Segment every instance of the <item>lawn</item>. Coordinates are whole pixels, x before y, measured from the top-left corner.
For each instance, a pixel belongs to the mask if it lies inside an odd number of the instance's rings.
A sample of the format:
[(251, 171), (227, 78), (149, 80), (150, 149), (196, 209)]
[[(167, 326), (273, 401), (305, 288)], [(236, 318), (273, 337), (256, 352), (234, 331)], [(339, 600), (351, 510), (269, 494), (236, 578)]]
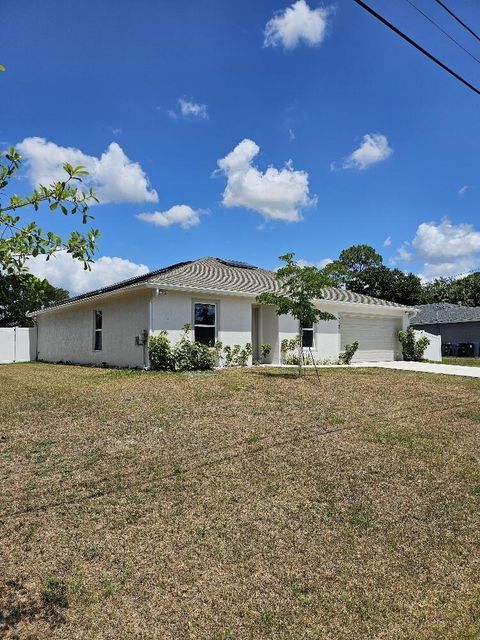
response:
[(480, 366), (480, 358), (460, 357), (442, 357), (442, 363), (445, 364), (457, 365), (466, 366), (476, 366), (476, 367)]
[(231, 370), (213, 374), (160, 374), (37, 364), (0, 366), (0, 637), (28, 639), (176, 639), (234, 640), (271, 638), (280, 640), (473, 639), (480, 637), (480, 380), (375, 369), (329, 369), (297, 380), (293, 372), (263, 369)]

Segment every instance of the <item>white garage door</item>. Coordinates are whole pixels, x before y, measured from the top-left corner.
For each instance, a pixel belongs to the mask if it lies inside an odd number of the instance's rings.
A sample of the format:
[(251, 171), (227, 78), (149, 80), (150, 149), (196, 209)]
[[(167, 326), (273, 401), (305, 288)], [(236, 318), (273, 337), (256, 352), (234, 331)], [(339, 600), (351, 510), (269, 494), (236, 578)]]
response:
[(392, 361), (400, 357), (400, 347), (396, 335), (401, 326), (401, 318), (385, 318), (349, 315), (343, 315), (340, 319), (341, 345), (342, 351), (348, 343), (359, 341), (359, 347), (352, 362)]

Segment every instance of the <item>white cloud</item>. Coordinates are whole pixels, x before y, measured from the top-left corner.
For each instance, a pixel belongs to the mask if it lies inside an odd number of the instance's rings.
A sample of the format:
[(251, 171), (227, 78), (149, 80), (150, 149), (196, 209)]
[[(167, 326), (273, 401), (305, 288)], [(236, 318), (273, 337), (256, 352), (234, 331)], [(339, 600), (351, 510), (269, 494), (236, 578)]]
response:
[(290, 127), (288, 132), (289, 138), (290, 143), (296, 139), (296, 135), (293, 129), (291, 128)]
[(290, 222), (299, 222), (302, 218), (301, 212), (302, 208), (316, 204), (316, 198), (309, 195), (308, 172), (294, 170), (290, 161), (281, 171), (273, 167), (268, 167), (266, 171), (262, 172), (251, 162), (260, 150), (257, 144), (251, 140), (245, 138), (226, 156), (218, 161), (219, 169), (227, 176), (227, 183), (223, 196), (223, 204), (227, 207), (244, 207), (258, 212), (263, 215), (265, 219), (275, 219)]
[(439, 263), (423, 263), (422, 271), (418, 274), (424, 282), (441, 277), (450, 277), (459, 278), (465, 276), (473, 270), (478, 268), (479, 264), (478, 259), (470, 258)]
[(333, 262), (334, 261), (330, 258), (325, 258), (316, 262), (308, 261), (304, 259), (299, 259), (295, 262), (301, 267), (313, 266), (317, 268), (318, 269), (322, 269), (329, 264)]
[(468, 188), (468, 185), (463, 185), (458, 191), (458, 195), (463, 196), (466, 192)]
[(28, 267), (31, 273), (40, 278), (46, 278), (52, 285), (69, 290), (71, 296), (96, 289), (133, 277), (148, 273), (149, 269), (146, 264), (138, 264), (126, 259), (115, 257), (103, 256), (97, 259), (91, 266), (91, 271), (84, 270), (83, 265), (80, 261), (73, 259), (67, 252), (62, 251), (55, 254), (47, 262), (45, 256), (40, 255), (28, 261)]
[(429, 279), (442, 276), (456, 276), (480, 267), (480, 231), (475, 230), (472, 224), (462, 224), (454, 225), (447, 219), (443, 219), (440, 223), (428, 222), (420, 224), (411, 243), (404, 243), (400, 248), (395, 260), (405, 262), (418, 261), (423, 263), (420, 275), (425, 279)]
[(303, 0), (298, 0), (283, 11), (277, 13), (269, 21), (266, 25), (264, 33), (264, 47), (274, 47), (280, 44), (286, 49), (294, 49), (301, 41), (310, 46), (319, 45), (324, 40), (326, 32), (328, 18), (331, 12), (330, 8), (319, 7), (315, 9), (310, 9), (309, 5)]
[[(389, 145), (387, 137), (381, 134), (365, 134), (359, 147), (352, 152), (340, 165), (340, 169), (356, 169), (363, 170), (388, 158), (393, 153), (393, 149)], [(331, 164), (331, 170), (338, 170), (337, 164), (335, 162)]]
[(176, 205), (163, 212), (141, 213), (136, 216), (139, 219), (161, 227), (167, 227), (172, 225), (179, 224), (181, 228), (186, 229), (199, 224), (200, 222), (200, 211), (192, 209), (189, 205)]
[(392, 242), (391, 236), (387, 236), (389, 237), (386, 237), (382, 245), (386, 247), (391, 246)]
[(413, 239), (412, 244), (419, 257), (431, 260), (440, 261), (444, 259), (458, 258), (472, 255), (476, 253), (480, 252), (480, 231), (476, 231), (472, 224), (465, 224), (453, 225), (448, 219), (444, 219), (441, 223), (437, 224), (433, 222), (425, 223), (420, 224)]
[(201, 119), (205, 120), (209, 118), (207, 105), (193, 102), (185, 99), (180, 98), (178, 101), (178, 110), (169, 110), (168, 113), (171, 118), (176, 119), (180, 116), (184, 117), (186, 119)]
[(86, 154), (79, 149), (71, 147), (63, 147), (39, 137), (30, 137), (17, 144), (18, 151), (24, 156), (27, 166), (27, 176), (35, 187), (41, 184), (48, 185), (53, 181), (62, 180), (65, 176), (62, 166), (66, 162), (75, 165), (84, 165), (89, 172), (89, 176), (85, 177), (85, 184), (93, 187), (101, 203), (116, 202), (158, 202), (157, 192), (151, 188), (145, 173), (139, 163), (131, 161), (116, 142), (112, 142), (100, 158)]

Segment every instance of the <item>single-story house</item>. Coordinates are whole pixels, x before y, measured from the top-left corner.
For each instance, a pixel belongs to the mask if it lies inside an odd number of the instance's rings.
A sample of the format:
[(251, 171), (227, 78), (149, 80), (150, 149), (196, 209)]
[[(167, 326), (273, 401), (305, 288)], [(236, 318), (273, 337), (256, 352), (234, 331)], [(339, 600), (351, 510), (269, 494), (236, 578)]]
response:
[[(298, 331), (297, 321), (292, 316), (278, 316), (274, 306), (258, 305), (255, 297), (262, 292), (280, 291), (275, 273), (244, 263), (210, 257), (200, 259), (176, 264), (162, 269), (84, 294), (31, 313), (36, 322), (38, 359), (45, 361), (132, 367), (148, 367), (148, 337), (165, 329), (173, 343), (182, 336), (182, 327), (189, 322), (195, 340), (211, 345), (217, 340), (227, 345), (252, 343), (254, 361), (259, 358), (262, 342), (271, 344), (270, 363), (280, 363), (282, 340), (294, 338)], [(334, 314), (336, 320), (320, 321), (304, 329), (303, 346), (317, 360), (335, 360), (346, 345), (358, 339), (360, 344), (355, 361), (381, 361), (401, 359), (401, 351), (396, 332), (408, 326), (415, 309), (387, 301), (366, 296), (335, 287), (326, 287), (317, 307)]]
[(480, 307), (467, 307), (449, 303), (435, 303), (417, 306), (418, 314), (411, 322), (415, 329), (423, 330), (429, 333), (441, 336), (444, 350), (450, 344), (455, 346), (462, 343), (474, 344), (473, 356), (480, 356)]

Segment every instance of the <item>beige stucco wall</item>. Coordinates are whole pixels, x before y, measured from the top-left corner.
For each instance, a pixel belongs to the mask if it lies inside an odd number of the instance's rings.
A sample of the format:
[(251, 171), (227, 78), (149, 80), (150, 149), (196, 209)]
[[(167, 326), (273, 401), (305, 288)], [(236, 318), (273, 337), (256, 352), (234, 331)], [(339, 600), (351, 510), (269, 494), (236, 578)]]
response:
[[(93, 301), (73, 307), (55, 310), (38, 316), (38, 359), (51, 362), (67, 361), (83, 364), (95, 364), (100, 365), (104, 362), (110, 366), (144, 367), (144, 348), (135, 344), (135, 336), (149, 328), (149, 302), (151, 294), (148, 290), (132, 294), (123, 294), (115, 298)], [(94, 309), (103, 311), (103, 343), (101, 352), (93, 350)]]
[(168, 292), (152, 297), (152, 311), (151, 332), (155, 334), (162, 330), (166, 330), (170, 339), (173, 343), (179, 340), (183, 333), (182, 328), (187, 323), (193, 327), (193, 310), (195, 302), (215, 303), (217, 310), (217, 338), (225, 345), (231, 345), (238, 344), (242, 346), (251, 341), (252, 303), (251, 298), (178, 292)]
[[(136, 367), (142, 367), (149, 362), (147, 350), (135, 343), (135, 337), (147, 329), (152, 336), (162, 330), (166, 330), (173, 344), (183, 335), (182, 327), (187, 323), (193, 326), (193, 307), (195, 302), (214, 302), (217, 306), (217, 338), (225, 345), (252, 343), (252, 306), (256, 304), (254, 297), (238, 297), (208, 293), (203, 294), (172, 291), (161, 291), (157, 293), (155, 289), (143, 289), (138, 291), (120, 292), (113, 298), (90, 300), (83, 303), (38, 315), (38, 359), (52, 362), (67, 361), (84, 364)], [(365, 313), (365, 305), (357, 305), (325, 302), (318, 306), (336, 316), (335, 320), (317, 322), (315, 326), (313, 356), (318, 360), (337, 360), (341, 348), (339, 322), (342, 313), (357, 314)], [(278, 316), (273, 306), (259, 306), (259, 345), (266, 342), (272, 344), (271, 362), (280, 363), (280, 342), (286, 338), (291, 339), (297, 335), (298, 322), (290, 316)], [(93, 313), (95, 309), (103, 310), (103, 347), (101, 351), (93, 351)], [(408, 325), (408, 318), (403, 310), (380, 307), (368, 309), (370, 315), (396, 317), (402, 327)]]

